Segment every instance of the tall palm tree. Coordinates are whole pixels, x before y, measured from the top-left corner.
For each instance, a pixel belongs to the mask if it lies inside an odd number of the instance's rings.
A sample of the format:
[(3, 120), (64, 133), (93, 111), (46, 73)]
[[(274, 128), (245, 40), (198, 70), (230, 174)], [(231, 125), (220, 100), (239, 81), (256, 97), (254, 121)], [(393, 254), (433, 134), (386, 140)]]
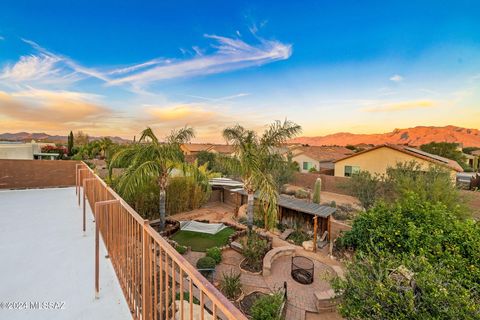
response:
[(121, 176), (118, 183), (118, 188), (119, 192), (128, 196), (133, 196), (139, 189), (155, 180), (159, 187), (159, 205), (160, 227), (162, 230), (165, 225), (166, 205), (165, 207), (166, 195), (166, 190), (170, 173), (177, 165), (183, 161), (183, 155), (180, 148), (180, 144), (190, 141), (194, 136), (194, 132), (192, 128), (186, 127), (177, 131), (173, 130), (169, 136), (167, 136), (165, 142), (160, 142), (150, 127), (141, 132), (141, 137), (138, 142), (120, 151), (113, 156), (109, 167), (110, 171), (116, 167), (126, 167), (125, 171)]
[(232, 144), (235, 153), (235, 157), (227, 160), (227, 164), (233, 172), (237, 173), (242, 179), (244, 184), (244, 188), (248, 195), (247, 210), (247, 226), (251, 232), (253, 225), (254, 197), (258, 191), (258, 196), (264, 205), (266, 223), (265, 227), (268, 228), (276, 221), (278, 190), (273, 176), (271, 170), (281, 161), (281, 157), (275, 149), (283, 144), (289, 139), (301, 132), (301, 127), (293, 122), (285, 120), (284, 122), (276, 121), (270, 125), (264, 133), (259, 137), (254, 130), (248, 130), (239, 125), (229, 128), (224, 129), (223, 134), (228, 143)]

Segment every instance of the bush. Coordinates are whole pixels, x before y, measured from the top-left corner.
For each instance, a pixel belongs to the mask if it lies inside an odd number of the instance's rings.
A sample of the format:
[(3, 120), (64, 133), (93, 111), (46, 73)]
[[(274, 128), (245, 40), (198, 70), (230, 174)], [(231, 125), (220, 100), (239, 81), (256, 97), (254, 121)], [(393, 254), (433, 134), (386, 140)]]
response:
[[(347, 232), (337, 242), (340, 246), (356, 248), (355, 259), (348, 267), (345, 280), (336, 279), (333, 284), (336, 292), (344, 296), (339, 308), (344, 317), (359, 319), (398, 319), (401, 314), (400, 319), (478, 319), (480, 312), (480, 293), (477, 288), (480, 281), (480, 224), (472, 220), (463, 220), (458, 218), (458, 212), (454, 212), (441, 202), (432, 203), (424, 200), (422, 195), (405, 191), (404, 196), (393, 204), (379, 202), (371, 209), (359, 215), (353, 223), (352, 230)], [(404, 270), (394, 274), (393, 270)]]
[(240, 296), (241, 292), (242, 285), (240, 280), (241, 274), (242, 273), (236, 273), (232, 270), (228, 273), (223, 272), (223, 277), (220, 282), (220, 288), (221, 290), (228, 299), (233, 300), (237, 299)]
[(251, 309), (252, 319), (255, 320), (280, 320), (281, 318), (280, 310), (284, 300), (284, 296), (281, 292), (277, 292), (272, 295), (267, 295), (260, 298), (254, 303)]
[(255, 233), (251, 233), (243, 243), (243, 254), (245, 258), (248, 265), (254, 269), (261, 270), (263, 263), (263, 258), (268, 250), (268, 244), (267, 240), (262, 239)]
[(216, 263), (214, 259), (210, 257), (203, 257), (198, 260), (196, 265), (197, 269), (214, 269), (216, 265)]
[(175, 247), (175, 248), (177, 251), (178, 252), (183, 255), (187, 250), (187, 247), (180, 245), (177, 244)]
[(304, 232), (300, 230), (295, 230), (295, 231), (291, 233), (287, 239), (292, 241), (297, 245), (301, 246), (304, 241), (306, 241), (310, 240), (310, 238), (307, 233)]
[(297, 198), (304, 199), (309, 198), (310, 195), (309, 192), (303, 189), (299, 189), (295, 191), (295, 197)]
[(218, 264), (222, 261), (222, 252), (220, 248), (216, 247), (213, 247), (206, 250), (206, 257), (209, 257), (214, 259), (217, 265)]
[[(189, 292), (185, 292), (184, 291), (183, 296), (184, 301), (189, 302), (190, 302), (190, 296)], [(193, 295), (193, 299), (192, 303), (195, 304), (200, 305), (200, 301), (194, 296)], [(180, 297), (180, 292), (177, 292), (175, 298), (175, 299), (179, 301), (181, 296)]]

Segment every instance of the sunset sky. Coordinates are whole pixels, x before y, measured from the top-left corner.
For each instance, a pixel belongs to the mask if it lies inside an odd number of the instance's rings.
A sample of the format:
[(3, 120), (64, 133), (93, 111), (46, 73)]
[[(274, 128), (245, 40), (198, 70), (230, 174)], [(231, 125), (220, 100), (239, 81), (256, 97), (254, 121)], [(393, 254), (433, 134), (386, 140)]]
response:
[(454, 125), (480, 129), (480, 1), (399, 1), (393, 4), (386, 1), (105, 1), (7, 1), (0, 3), (0, 133), (24, 131), (66, 135), (70, 131), (82, 130), (92, 135), (113, 135), (131, 138), (146, 126), (151, 126), (160, 135), (188, 124), (196, 129), (197, 141), (221, 142), (221, 128), (237, 123), (259, 130), (272, 120), (289, 118), (303, 126), (303, 135), (313, 136), (345, 131), (357, 133), (379, 133), (419, 125)]

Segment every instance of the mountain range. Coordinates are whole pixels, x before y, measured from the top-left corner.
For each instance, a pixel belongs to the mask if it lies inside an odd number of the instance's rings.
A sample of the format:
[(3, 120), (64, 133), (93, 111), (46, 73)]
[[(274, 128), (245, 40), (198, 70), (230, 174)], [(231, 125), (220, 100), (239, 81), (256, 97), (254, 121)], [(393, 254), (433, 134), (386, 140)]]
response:
[[(0, 141), (23, 141), (28, 142), (32, 140), (39, 142), (46, 142), (63, 143), (67, 143), (67, 136), (54, 135), (50, 135), (46, 133), (37, 133), (20, 132), (16, 133), (4, 133), (0, 134)], [(117, 136), (106, 136), (116, 143), (126, 143), (130, 141)], [(90, 137), (91, 141), (99, 139), (103, 137)]]
[(343, 146), (350, 145), (369, 144), (376, 145), (388, 143), (395, 144), (407, 144), (413, 146), (418, 146), (432, 142), (450, 142), (462, 144), (465, 147), (480, 147), (480, 130), (476, 129), (470, 129), (448, 125), (443, 127), (425, 126), (419, 126), (411, 128), (401, 129), (396, 129), (391, 132), (375, 134), (358, 134), (343, 132), (323, 136), (309, 137), (304, 136), (295, 138), (289, 141), (289, 143), (297, 143), (306, 144), (314, 146), (331, 145), (336, 145)]

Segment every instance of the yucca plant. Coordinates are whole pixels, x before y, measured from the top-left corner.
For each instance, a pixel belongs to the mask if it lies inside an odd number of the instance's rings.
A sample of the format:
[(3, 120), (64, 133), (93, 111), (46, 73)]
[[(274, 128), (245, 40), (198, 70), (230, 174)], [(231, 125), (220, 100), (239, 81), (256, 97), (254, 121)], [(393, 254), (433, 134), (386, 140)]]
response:
[(224, 272), (222, 278), (220, 282), (220, 288), (221, 290), (228, 299), (233, 300), (237, 299), (241, 294), (242, 290), (242, 285), (240, 280), (241, 274), (236, 272), (232, 270), (228, 271), (230, 272)]

